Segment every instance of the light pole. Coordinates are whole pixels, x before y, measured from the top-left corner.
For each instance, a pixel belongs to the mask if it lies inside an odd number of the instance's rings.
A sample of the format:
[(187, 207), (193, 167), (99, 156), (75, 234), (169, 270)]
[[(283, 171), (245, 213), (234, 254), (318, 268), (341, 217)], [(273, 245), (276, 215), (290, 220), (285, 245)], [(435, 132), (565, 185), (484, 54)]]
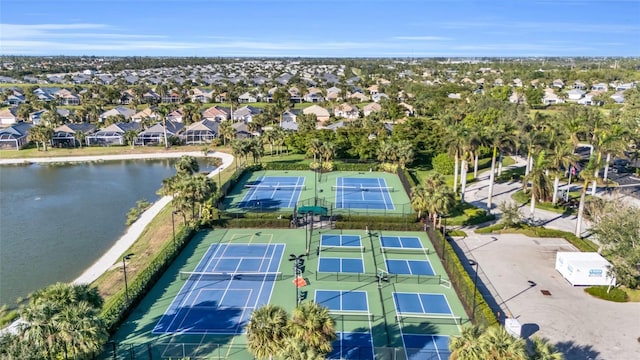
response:
[(126, 261), (130, 259), (134, 254), (132, 253), (130, 253), (122, 257), (123, 267), (123, 268), (125, 287), (125, 293), (127, 305), (129, 302), (128, 285), (127, 278)]
[(176, 243), (175, 226), (175, 222), (174, 217), (178, 212), (179, 214), (180, 210), (175, 210), (171, 212), (172, 226), (172, 231), (173, 245), (174, 249), (176, 247)]
[(289, 262), (290, 261), (294, 262), (293, 263), (294, 280), (293, 282), (295, 287), (296, 293), (295, 291), (296, 300), (295, 298), (296, 308), (299, 304), (299, 300), (300, 300), (299, 296), (298, 277), (301, 273), (301, 268), (303, 260), (304, 255), (306, 254), (301, 254), (297, 256), (294, 254), (290, 254)]
[(471, 321), (473, 321), (475, 316), (476, 300), (477, 285), (478, 271), (479, 265), (476, 261), (472, 260), (469, 260), (469, 265), (471, 266), (475, 266), (474, 284), (473, 301), (473, 305), (471, 315)]
[(314, 189), (315, 193), (314, 202), (314, 206), (317, 206), (318, 197), (317, 192), (318, 183), (317, 182), (317, 175), (318, 169), (315, 169), (314, 172)]

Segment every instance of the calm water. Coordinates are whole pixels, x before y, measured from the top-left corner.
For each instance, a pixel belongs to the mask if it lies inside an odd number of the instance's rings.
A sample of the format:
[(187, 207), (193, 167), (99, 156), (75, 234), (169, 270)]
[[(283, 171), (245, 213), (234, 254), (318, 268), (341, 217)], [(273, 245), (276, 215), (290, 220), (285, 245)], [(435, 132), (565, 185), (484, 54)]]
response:
[[(126, 214), (139, 200), (156, 201), (159, 197), (156, 193), (163, 179), (175, 173), (174, 160), (135, 160), (59, 166), (39, 165), (0, 167), (0, 304), (13, 304), (18, 297), (22, 297), (37, 289), (59, 281), (69, 282), (73, 280), (110, 248), (125, 231)], [(212, 166), (201, 163), (201, 170), (213, 170)]]

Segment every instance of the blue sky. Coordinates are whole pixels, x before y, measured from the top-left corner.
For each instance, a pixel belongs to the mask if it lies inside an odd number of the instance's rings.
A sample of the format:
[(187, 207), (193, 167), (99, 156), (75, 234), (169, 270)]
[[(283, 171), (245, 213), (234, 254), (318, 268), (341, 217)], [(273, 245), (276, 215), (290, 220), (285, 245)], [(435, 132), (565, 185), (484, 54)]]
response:
[(340, 0), (28, 0), (12, 1), (0, 2), (0, 54), (59, 55), (214, 56), (375, 57), (576, 56), (640, 56), (640, 0)]

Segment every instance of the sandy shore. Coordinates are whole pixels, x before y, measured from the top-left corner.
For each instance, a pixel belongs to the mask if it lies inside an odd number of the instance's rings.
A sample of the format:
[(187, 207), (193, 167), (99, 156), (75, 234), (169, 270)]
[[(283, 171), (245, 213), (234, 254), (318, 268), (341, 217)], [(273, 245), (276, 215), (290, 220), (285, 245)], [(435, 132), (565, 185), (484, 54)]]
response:
[[(140, 216), (140, 218), (129, 227), (124, 235), (117, 240), (115, 244), (92, 265), (73, 281), (74, 284), (87, 284), (92, 282), (114, 265), (120, 261), (123, 254), (139, 237), (150, 222), (173, 198), (169, 196), (165, 196), (158, 200)], [(19, 159), (0, 159), (0, 164), (48, 163), (55, 162), (74, 162), (97, 161), (166, 158), (178, 158), (184, 155), (189, 155), (195, 157), (204, 157), (205, 155), (201, 152), (177, 152), (175, 153), (161, 153), (118, 155), (86, 156), (62, 157), (25, 158)], [(232, 155), (220, 152), (208, 153), (208, 157), (217, 157), (222, 159), (222, 165), (210, 173), (208, 177), (216, 176), (219, 172), (231, 165), (234, 159)], [(17, 331), (19, 320), (12, 324), (7, 328), (0, 330), (0, 335), (6, 331), (12, 332)]]

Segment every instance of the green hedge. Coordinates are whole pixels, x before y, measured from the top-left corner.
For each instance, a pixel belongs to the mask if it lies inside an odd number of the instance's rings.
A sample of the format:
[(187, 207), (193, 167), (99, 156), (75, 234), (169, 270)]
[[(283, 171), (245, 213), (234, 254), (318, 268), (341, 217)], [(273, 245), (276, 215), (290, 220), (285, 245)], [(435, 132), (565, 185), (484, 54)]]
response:
[(173, 242), (167, 242), (164, 247), (148, 264), (145, 268), (129, 281), (128, 286), (129, 301), (127, 304), (126, 295), (124, 289), (120, 292), (110, 297), (104, 305), (100, 315), (104, 320), (110, 332), (113, 333), (130, 312), (156, 283), (170, 265), (181, 250), (191, 239), (195, 233), (192, 228), (182, 227), (176, 234), (176, 246), (174, 247)]
[(224, 227), (233, 228), (290, 228), (291, 220), (283, 218), (281, 219), (273, 218), (269, 219), (263, 218), (241, 218), (237, 219), (223, 219), (219, 221), (214, 222), (215, 225)]
[(477, 291), (471, 276), (466, 270), (450, 243), (446, 241), (440, 232), (432, 230), (428, 232), (429, 236), (455, 290), (468, 313), (473, 310), (474, 296), (476, 306), (473, 318), (475, 323), (483, 327), (487, 327), (498, 324), (498, 319), (479, 291)]
[(585, 289), (585, 292), (595, 297), (605, 300), (616, 302), (627, 302), (629, 299), (627, 294), (621, 289), (613, 287), (607, 294), (608, 286), (593, 286)]
[[(309, 161), (304, 161), (288, 162), (282, 161), (284, 162), (269, 162), (262, 164), (262, 169), (267, 170), (310, 170)], [(371, 169), (378, 170), (378, 165), (375, 163), (350, 163), (338, 161), (334, 161), (334, 171), (368, 171)]]
[(406, 216), (378, 216), (348, 215), (339, 214), (334, 216), (335, 221), (354, 222), (360, 222), (367, 223), (365, 222), (376, 223), (405, 223), (410, 222), (412, 223), (417, 221), (417, 216), (412, 215)]

